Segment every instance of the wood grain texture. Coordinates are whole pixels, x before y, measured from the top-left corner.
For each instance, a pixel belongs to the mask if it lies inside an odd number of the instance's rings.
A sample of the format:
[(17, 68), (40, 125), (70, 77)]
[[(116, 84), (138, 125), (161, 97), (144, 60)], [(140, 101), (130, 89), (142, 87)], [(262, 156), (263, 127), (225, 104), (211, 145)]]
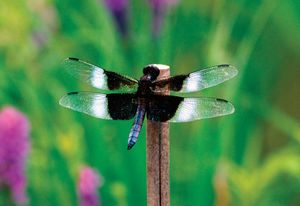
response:
[[(146, 151), (147, 155), (147, 206), (170, 206), (170, 186), (169, 175), (170, 171), (169, 148), (169, 123), (165, 122), (156, 122), (147, 120), (147, 141), (146, 139), (147, 149)], [(156, 65), (160, 70), (160, 74), (157, 79), (165, 78), (170, 76), (170, 70), (169, 66), (163, 65)], [(164, 87), (163, 92), (165, 94), (169, 94), (169, 89)]]

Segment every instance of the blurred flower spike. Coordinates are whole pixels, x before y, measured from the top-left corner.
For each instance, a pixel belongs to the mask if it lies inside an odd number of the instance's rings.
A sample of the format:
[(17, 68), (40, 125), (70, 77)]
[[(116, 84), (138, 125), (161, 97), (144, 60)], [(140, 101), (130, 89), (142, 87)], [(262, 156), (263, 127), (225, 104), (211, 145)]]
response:
[(106, 6), (111, 13), (113, 17), (117, 27), (119, 31), (122, 35), (124, 37), (126, 37), (128, 32), (128, 18), (127, 14), (128, 10), (128, 0), (104, 0), (104, 2)]
[(29, 123), (26, 117), (21, 113), (15, 109), (11, 107), (5, 107), (0, 113), (0, 187), (9, 189), (10, 193), (11, 193), (12, 201), (19, 205), (20, 204), (24, 204), (27, 202), (26, 187), (26, 181), (25, 168), (29, 150), (30, 146), (29, 139), (29, 132), (30, 128)]
[(80, 206), (99, 206), (100, 204), (100, 200), (98, 195), (97, 190), (102, 184), (102, 179), (96, 171), (95, 172), (92, 168), (85, 166), (80, 169), (80, 171), (78, 189), (79, 196)]
[(152, 33), (154, 37), (158, 37), (161, 31), (161, 26), (162, 28), (163, 23), (167, 8), (170, 6), (175, 5), (177, 2), (177, 0), (149, 0), (149, 3), (152, 9), (153, 16), (152, 25)]

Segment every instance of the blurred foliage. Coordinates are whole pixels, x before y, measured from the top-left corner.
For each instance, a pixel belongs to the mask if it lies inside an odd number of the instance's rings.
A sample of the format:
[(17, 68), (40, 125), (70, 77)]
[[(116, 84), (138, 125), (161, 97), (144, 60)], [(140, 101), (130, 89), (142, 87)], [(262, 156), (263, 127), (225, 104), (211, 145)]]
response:
[[(84, 163), (98, 169), (105, 181), (100, 193), (103, 205), (146, 205), (145, 131), (143, 131), (136, 146), (131, 151), (127, 152), (127, 137), (133, 121), (104, 121), (65, 109), (58, 105), (59, 98), (67, 92), (95, 90), (64, 73), (61, 64), (63, 59), (70, 56), (77, 57), (110, 70), (138, 77), (142, 73), (141, 68), (150, 63), (170, 64), (173, 74), (185, 73), (216, 64), (231, 63), (240, 70), (237, 78), (203, 92), (202, 96), (214, 96), (230, 100), (236, 107), (235, 115), (189, 123), (171, 125), (171, 202), (172, 206), (207, 205), (300, 205), (300, 166), (299, 162), (300, 116), (299, 76), (300, 72), (300, 1), (247, 0), (229, 1), (221, 0), (179, 1), (177, 6), (168, 9), (161, 35), (155, 40), (151, 34), (151, 12), (147, 1), (131, 0), (129, 7), (128, 20), (129, 33), (127, 38), (123, 38), (117, 31), (112, 17), (100, 0), (79, 1), (37, 0), (1, 0), (0, 5), (0, 106), (13, 105), (28, 115), (32, 125), (32, 147), (27, 172), (29, 181), (28, 192), (30, 199), (29, 205), (77, 205), (76, 188), (79, 167)], [(215, 201), (221, 196), (221, 201)]]

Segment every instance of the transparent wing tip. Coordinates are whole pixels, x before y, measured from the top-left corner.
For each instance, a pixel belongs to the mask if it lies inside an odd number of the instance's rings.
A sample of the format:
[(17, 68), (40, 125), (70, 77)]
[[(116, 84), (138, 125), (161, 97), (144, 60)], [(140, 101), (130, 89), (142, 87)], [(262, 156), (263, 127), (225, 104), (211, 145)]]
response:
[(62, 97), (61, 98), (59, 101), (59, 105), (64, 106), (62, 107), (70, 108), (69, 95), (72, 94), (76, 94), (79, 92), (71, 92), (67, 94)]
[(238, 73), (238, 72), (237, 68), (231, 65), (229, 65), (230, 71), (232, 77), (236, 76)]
[(231, 107), (228, 114), (233, 114), (235, 112), (235, 108), (233, 104), (231, 103), (230, 102), (230, 107)]
[(237, 75), (238, 73), (238, 71), (236, 67), (232, 65), (228, 64), (223, 64), (216, 66), (221, 69), (228, 74), (226, 75), (231, 78)]
[(65, 107), (66, 107), (65, 96), (63, 96), (59, 101), (59, 105)]
[(226, 111), (228, 112), (224, 115), (229, 115), (234, 113), (235, 111), (235, 107), (234, 106), (231, 102), (227, 102), (227, 106)]
[(233, 114), (235, 112), (235, 108), (233, 104), (230, 102), (226, 100), (222, 99), (217, 98), (219, 99), (217, 99), (219, 106), (220, 109), (221, 107), (221, 110), (218, 116), (221, 116)]

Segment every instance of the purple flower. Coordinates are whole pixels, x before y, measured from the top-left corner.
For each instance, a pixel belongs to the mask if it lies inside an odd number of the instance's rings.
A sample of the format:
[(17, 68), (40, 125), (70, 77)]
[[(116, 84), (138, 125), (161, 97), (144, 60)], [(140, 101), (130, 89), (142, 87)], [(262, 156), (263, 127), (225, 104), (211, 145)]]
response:
[(150, 5), (154, 8), (163, 8), (168, 6), (173, 5), (177, 3), (177, 0), (149, 0)]
[(160, 33), (167, 7), (168, 7), (177, 3), (177, 0), (149, 0), (150, 5), (152, 8), (153, 17), (152, 24), (152, 32), (154, 37), (158, 37)]
[(21, 113), (15, 109), (11, 107), (5, 107), (0, 113), (0, 187), (7, 187), (10, 191), (12, 195), (13, 201), (18, 204), (24, 204), (27, 202), (26, 187), (26, 182), (25, 169), (28, 152), (30, 147), (29, 140), (29, 123), (26, 117)]
[(97, 190), (101, 185), (101, 180), (97, 172), (92, 169), (92, 168), (86, 166), (81, 168), (80, 173), (78, 188), (79, 197), (80, 203), (81, 206), (96, 206), (100, 205), (100, 203), (98, 195)]
[(128, 10), (128, 0), (104, 0), (104, 3), (111, 13), (114, 19), (118, 29), (121, 34), (125, 37), (127, 36), (128, 30), (127, 14)]

